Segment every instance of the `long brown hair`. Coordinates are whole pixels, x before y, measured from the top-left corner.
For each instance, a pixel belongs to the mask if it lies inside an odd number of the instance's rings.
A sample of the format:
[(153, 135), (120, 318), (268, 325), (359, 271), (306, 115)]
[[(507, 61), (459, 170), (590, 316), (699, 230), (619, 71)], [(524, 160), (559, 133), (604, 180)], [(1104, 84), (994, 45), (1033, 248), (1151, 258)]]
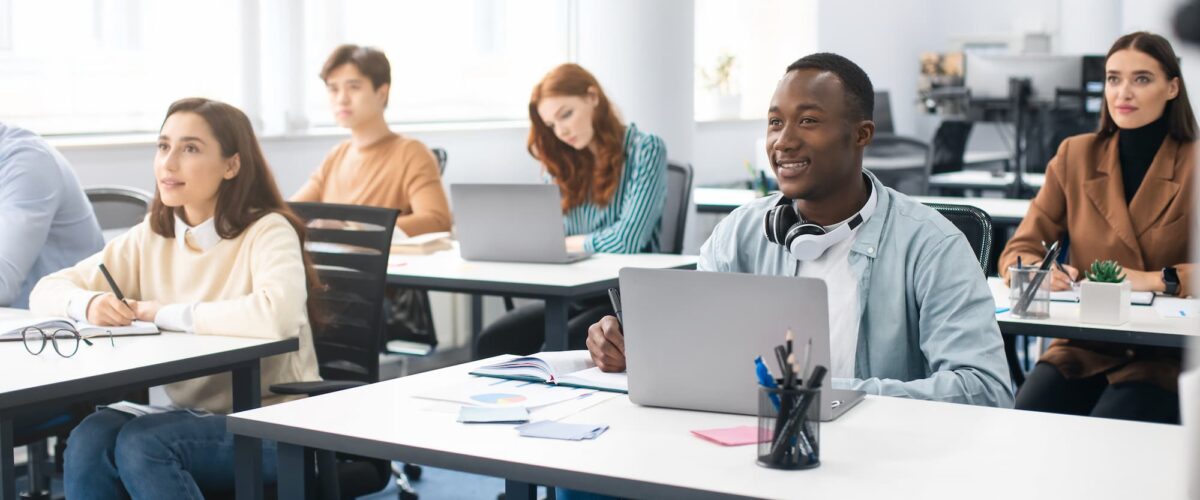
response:
[[(195, 113), (206, 121), (221, 147), (221, 154), (225, 159), (239, 154), (240, 167), (235, 177), (222, 181), (219, 187), (214, 215), (214, 225), (219, 236), (224, 239), (235, 238), (256, 221), (270, 213), (278, 213), (287, 219), (299, 237), (308, 291), (306, 306), (310, 324), (316, 325), (320, 320), (314, 307), (315, 297), (321, 286), (310, 256), (303, 248), (306, 237), (305, 224), (290, 208), (284, 200), (263, 154), (248, 117), (237, 108), (222, 102), (201, 98), (185, 98), (171, 104), (163, 121), (175, 113), (186, 112)], [(177, 209), (165, 205), (157, 188), (150, 210), (149, 226), (153, 232), (167, 238), (175, 238), (174, 217)]]
[[(531, 124), (527, 147), (530, 154), (541, 162), (549, 174), (554, 177), (562, 192), (562, 209), (564, 213), (588, 201), (606, 207), (615, 195), (625, 161), (624, 143), (625, 127), (594, 76), (577, 64), (563, 64), (551, 70), (534, 88), (528, 105)], [(589, 147), (578, 150), (558, 139), (537, 113), (537, 108), (543, 97), (560, 96), (586, 97), (590, 89), (595, 89), (598, 99), (592, 122), (594, 133), (592, 141), (597, 152), (594, 156)]]
[[(1122, 36), (1111, 47), (1106, 57), (1105, 61), (1118, 51), (1126, 49), (1132, 49), (1146, 54), (1158, 61), (1168, 80), (1178, 78), (1179, 92), (1175, 98), (1167, 101), (1163, 114), (1167, 119), (1168, 134), (1178, 142), (1191, 142), (1197, 139), (1197, 123), (1189, 101), (1178, 58), (1169, 42), (1162, 36), (1143, 31), (1139, 31)], [(1120, 129), (1112, 118), (1105, 98), (1101, 103), (1100, 124), (1096, 135), (1102, 139), (1111, 137)]]

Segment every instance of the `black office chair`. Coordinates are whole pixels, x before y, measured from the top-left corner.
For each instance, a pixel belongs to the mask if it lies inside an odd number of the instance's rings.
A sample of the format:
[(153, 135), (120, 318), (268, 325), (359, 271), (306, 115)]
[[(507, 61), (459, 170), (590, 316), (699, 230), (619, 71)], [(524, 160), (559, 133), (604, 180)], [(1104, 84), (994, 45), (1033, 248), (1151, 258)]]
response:
[(686, 233), (686, 224), (689, 208), (693, 177), (693, 167), (689, 164), (668, 163), (667, 180), (667, 193), (662, 215), (657, 231), (660, 253), (682, 254)]
[(439, 173), (443, 175), (445, 170), (448, 158), (448, 155), (445, 149), (441, 148), (432, 148), (431, 150), (437, 160), (439, 169)]
[(153, 200), (152, 194), (136, 188), (124, 186), (106, 185), (86, 188), (85, 193), (89, 200), (102, 230), (106, 241), (143, 221)]
[[(269, 388), (275, 394), (314, 396), (360, 386), (379, 381), (379, 348), (383, 323), (382, 304), (392, 235), (398, 210), (364, 206), (298, 202), (289, 204), (297, 214), (309, 223), (307, 247), (322, 282), (322, 289), (316, 297), (317, 318), (313, 318), (313, 343), (323, 381), (276, 384)], [(392, 476), (389, 461), (312, 449), (316, 459), (315, 481), (309, 483), (319, 490), (320, 498), (351, 498), (379, 491), (386, 487)], [(342, 221), (354, 223), (350, 227), (337, 229), (311, 227), (316, 220)]]
[(885, 185), (905, 194), (916, 196), (925, 195), (928, 189), (931, 156), (929, 144), (910, 137), (892, 135), (876, 136), (864, 152), (864, 156), (883, 158), (912, 157), (921, 159), (902, 165), (890, 166), (886, 168), (871, 168), (870, 171)]
[(964, 170), (964, 158), (968, 141), (973, 127), (973, 121), (947, 119), (942, 121), (935, 133), (932, 141), (933, 155), (931, 166), (931, 174), (937, 174)]
[[(991, 218), (986, 212), (974, 206), (931, 203), (926, 204), (935, 209), (954, 224), (966, 237), (976, 255), (986, 276), (993, 265), (991, 257), (993, 234)], [(1010, 370), (1010, 377), (1019, 388), (1025, 380), (1024, 371), (1017, 356), (1016, 347), (1016, 339), (1010, 336), (1003, 336), (1005, 347), (1005, 354)]]

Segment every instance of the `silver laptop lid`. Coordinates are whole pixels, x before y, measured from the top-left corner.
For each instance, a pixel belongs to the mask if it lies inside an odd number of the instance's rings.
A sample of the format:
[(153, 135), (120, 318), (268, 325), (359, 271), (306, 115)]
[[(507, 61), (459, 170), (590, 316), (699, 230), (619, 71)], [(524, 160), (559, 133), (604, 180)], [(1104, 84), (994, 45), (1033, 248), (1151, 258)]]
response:
[[(781, 375), (772, 348), (783, 343), (787, 327), (795, 333), (794, 352), (800, 364), (808, 339), (812, 339), (811, 365), (829, 366), (830, 357), (827, 294), (826, 284), (821, 279), (709, 272), (624, 268), (620, 275), (630, 401), (644, 405), (743, 414), (756, 414), (758, 385), (753, 360), (760, 355), (776, 376)], [(822, 406), (823, 421), (831, 418), (828, 404)], [(828, 392), (831, 383), (826, 379), (823, 393)]]
[(555, 263), (569, 261), (566, 250), (559, 187), (553, 184), (452, 184), (450, 188), (452, 206), (456, 225), (455, 230), (463, 259), (470, 260)]

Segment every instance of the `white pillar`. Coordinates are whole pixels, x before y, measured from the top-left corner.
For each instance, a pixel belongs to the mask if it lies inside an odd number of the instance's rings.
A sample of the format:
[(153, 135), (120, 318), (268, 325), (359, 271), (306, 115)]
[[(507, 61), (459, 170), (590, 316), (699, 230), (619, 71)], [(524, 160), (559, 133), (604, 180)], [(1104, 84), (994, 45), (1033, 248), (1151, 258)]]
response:
[(579, 0), (577, 62), (595, 75), (626, 122), (635, 122), (640, 130), (658, 135), (666, 142), (670, 160), (690, 163), (694, 136), (693, 81), (694, 8), (691, 0)]

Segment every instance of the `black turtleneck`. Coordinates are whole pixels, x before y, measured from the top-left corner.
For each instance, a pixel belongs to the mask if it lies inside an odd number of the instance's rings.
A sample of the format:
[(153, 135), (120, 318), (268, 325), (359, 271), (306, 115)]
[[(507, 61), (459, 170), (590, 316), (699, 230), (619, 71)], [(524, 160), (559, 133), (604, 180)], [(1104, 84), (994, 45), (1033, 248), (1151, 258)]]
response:
[(1118, 150), (1126, 203), (1130, 203), (1134, 197), (1153, 161), (1168, 132), (1166, 113), (1157, 120), (1140, 128), (1132, 129), (1120, 129), (1118, 136)]

